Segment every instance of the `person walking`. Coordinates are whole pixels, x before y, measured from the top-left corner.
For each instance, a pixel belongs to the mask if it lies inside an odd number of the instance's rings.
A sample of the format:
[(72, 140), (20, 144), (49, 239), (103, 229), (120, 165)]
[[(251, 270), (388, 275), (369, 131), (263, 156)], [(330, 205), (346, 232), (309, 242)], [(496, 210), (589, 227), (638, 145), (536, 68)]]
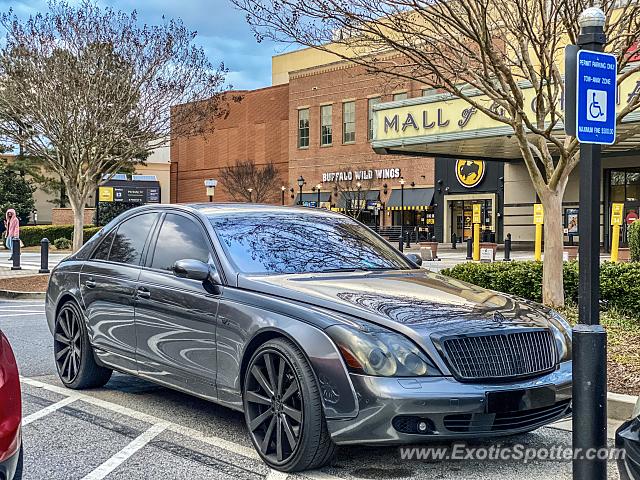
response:
[(6, 231), (6, 244), (7, 248), (11, 251), (11, 256), (8, 261), (13, 261), (13, 238), (19, 238), (19, 220), (14, 209), (9, 208), (6, 213), (5, 225)]

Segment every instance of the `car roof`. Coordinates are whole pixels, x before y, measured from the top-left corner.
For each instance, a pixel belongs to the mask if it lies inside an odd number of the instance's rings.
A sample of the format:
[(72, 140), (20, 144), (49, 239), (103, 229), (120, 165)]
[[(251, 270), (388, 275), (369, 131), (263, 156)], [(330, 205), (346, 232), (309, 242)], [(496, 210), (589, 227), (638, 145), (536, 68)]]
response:
[(152, 208), (155, 209), (177, 209), (189, 211), (196, 211), (205, 216), (215, 216), (240, 215), (250, 213), (282, 213), (296, 211), (309, 215), (320, 216), (343, 216), (339, 213), (322, 208), (295, 206), (284, 206), (263, 204), (232, 202), (213, 202), (211, 203), (190, 203), (168, 204), (149, 204), (137, 208), (138, 211)]

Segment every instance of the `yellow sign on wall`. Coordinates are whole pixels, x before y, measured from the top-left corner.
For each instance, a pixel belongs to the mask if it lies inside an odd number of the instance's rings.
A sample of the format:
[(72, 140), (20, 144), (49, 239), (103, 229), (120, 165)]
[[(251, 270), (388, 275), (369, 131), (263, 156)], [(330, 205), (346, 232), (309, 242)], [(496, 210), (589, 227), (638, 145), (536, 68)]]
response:
[(456, 178), (461, 185), (467, 188), (474, 188), (480, 184), (485, 174), (485, 162), (481, 160), (456, 160)]
[(544, 209), (542, 204), (534, 204), (534, 224), (544, 224)]
[(622, 225), (623, 221), (624, 203), (612, 203), (611, 225), (613, 226), (618, 225)]
[(483, 223), (481, 221), (481, 204), (473, 204), (473, 216), (472, 223), (477, 224)]
[(113, 187), (99, 187), (99, 201), (102, 202), (113, 202), (114, 200), (114, 192)]

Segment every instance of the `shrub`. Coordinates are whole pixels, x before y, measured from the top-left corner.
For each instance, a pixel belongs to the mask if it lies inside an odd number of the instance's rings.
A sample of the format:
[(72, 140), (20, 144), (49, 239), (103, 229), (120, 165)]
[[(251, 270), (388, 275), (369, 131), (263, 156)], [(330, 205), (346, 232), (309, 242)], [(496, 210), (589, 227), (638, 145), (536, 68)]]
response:
[[(20, 228), (20, 237), (25, 246), (38, 246), (43, 238), (47, 238), (51, 241), (60, 238), (65, 238), (69, 239), (73, 237), (73, 225), (39, 225), (37, 226), (26, 226)], [(84, 242), (85, 242), (99, 231), (100, 227), (88, 226), (84, 226)]]
[(72, 244), (71, 240), (67, 238), (62, 237), (54, 240), (53, 244), (57, 250), (66, 250), (71, 248)]
[[(518, 296), (539, 302), (542, 300), (542, 263), (529, 261), (515, 261), (513, 262), (479, 263), (468, 262), (441, 271), (442, 274), (486, 288)], [(640, 319), (640, 263), (617, 263), (605, 262), (601, 265), (600, 284), (600, 294), (603, 308), (612, 308)], [(564, 262), (563, 275), (563, 281), (566, 299), (571, 302), (578, 303), (579, 276), (578, 262)]]
[(640, 221), (634, 221), (628, 228), (628, 241), (630, 250), (631, 260), (635, 262), (640, 262)]

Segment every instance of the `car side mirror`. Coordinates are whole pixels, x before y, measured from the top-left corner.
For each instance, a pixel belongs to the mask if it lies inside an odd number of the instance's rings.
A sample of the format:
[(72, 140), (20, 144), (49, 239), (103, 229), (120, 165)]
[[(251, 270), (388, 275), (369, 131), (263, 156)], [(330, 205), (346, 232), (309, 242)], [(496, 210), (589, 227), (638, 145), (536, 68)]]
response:
[(420, 255), (413, 253), (409, 253), (404, 256), (410, 261), (418, 266), (422, 266), (422, 259)]
[(186, 278), (204, 282), (209, 279), (214, 285), (221, 284), (221, 281), (218, 272), (210, 265), (199, 260), (191, 259), (185, 259), (174, 262), (173, 271), (176, 276), (182, 278)]

